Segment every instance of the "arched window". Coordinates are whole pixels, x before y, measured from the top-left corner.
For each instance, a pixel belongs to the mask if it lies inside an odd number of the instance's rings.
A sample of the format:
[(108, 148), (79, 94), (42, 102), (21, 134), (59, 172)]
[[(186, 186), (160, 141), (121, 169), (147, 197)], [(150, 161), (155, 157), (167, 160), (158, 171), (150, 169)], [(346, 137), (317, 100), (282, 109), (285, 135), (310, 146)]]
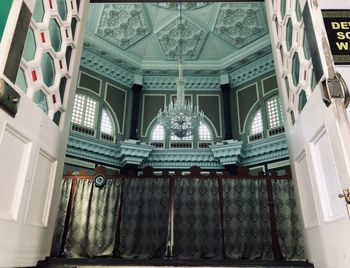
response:
[(264, 132), (263, 131), (263, 129), (262, 114), (260, 108), (256, 113), (252, 121), (252, 123), (250, 129), (250, 134), (253, 135)]
[(114, 133), (113, 121), (110, 114), (104, 109), (103, 108), (101, 117), (100, 130), (101, 132), (106, 134), (113, 135)]
[(74, 103), (72, 119), (72, 122), (81, 126), (86, 127), (92, 129), (95, 127), (96, 110), (97, 106), (97, 101), (92, 98), (82, 94), (76, 94)]
[(276, 95), (269, 99), (268, 99), (266, 103), (267, 103), (266, 107), (267, 107), (268, 118), (269, 128), (271, 129), (279, 127), (283, 125), (284, 124), (282, 114), (282, 110), (280, 100), (278, 95)]
[(163, 126), (159, 124), (157, 124), (153, 129), (151, 133), (150, 140), (157, 141), (164, 141), (165, 137), (165, 131)]
[(207, 124), (206, 124), (202, 122), (201, 122), (198, 130), (198, 134), (199, 140), (211, 140), (213, 139), (212, 136), (211, 132)]

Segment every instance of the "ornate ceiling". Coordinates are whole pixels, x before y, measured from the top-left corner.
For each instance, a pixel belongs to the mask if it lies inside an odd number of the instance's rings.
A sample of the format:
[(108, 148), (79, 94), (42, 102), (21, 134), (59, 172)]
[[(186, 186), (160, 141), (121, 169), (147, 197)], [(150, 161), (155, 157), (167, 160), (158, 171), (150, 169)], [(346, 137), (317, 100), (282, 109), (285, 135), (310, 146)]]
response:
[(94, 55), (100, 60), (105, 60), (120, 67), (129, 72), (147, 75), (176, 75), (179, 52), (180, 31), (182, 30), (182, 53), (184, 57), (185, 75), (217, 75), (224, 72), (228, 73), (235, 72), (241, 67), (249, 64), (258, 59), (271, 54), (270, 42), (264, 4), (263, 2), (205, 3), (195, 2), (183, 3), (182, 10), (182, 20), (180, 24), (179, 4), (173, 3), (152, 3), (91, 4), (90, 14), (84, 46), (83, 57)]

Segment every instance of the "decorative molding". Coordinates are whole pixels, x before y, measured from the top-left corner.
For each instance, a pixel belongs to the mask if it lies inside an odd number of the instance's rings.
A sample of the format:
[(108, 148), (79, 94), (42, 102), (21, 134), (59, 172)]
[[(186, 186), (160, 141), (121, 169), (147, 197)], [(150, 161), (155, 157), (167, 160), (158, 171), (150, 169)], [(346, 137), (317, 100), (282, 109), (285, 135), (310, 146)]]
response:
[[(186, 89), (195, 90), (199, 89), (204, 90), (202, 89), (211, 90), (220, 90), (220, 79), (219, 75), (215, 76), (185, 76), (186, 83), (185, 86)], [(144, 76), (144, 80), (143, 85), (144, 90), (176, 90), (176, 82), (177, 78), (175, 74), (174, 76)]]
[(118, 142), (117, 144), (107, 144), (101, 141), (77, 136), (79, 135), (70, 134), (68, 141), (67, 152), (66, 154), (71, 157), (77, 157), (82, 159), (96, 162), (100, 162), (114, 166), (121, 167), (127, 164), (133, 164), (140, 165), (143, 160), (148, 157), (149, 154), (152, 150), (153, 146), (147, 145), (138, 141), (129, 140), (125, 141)]
[(154, 168), (176, 168), (180, 169), (189, 168), (193, 166), (198, 166), (202, 168), (209, 169), (223, 169), (223, 167), (218, 159), (217, 160), (209, 149), (172, 149), (153, 149), (149, 156), (149, 158), (142, 163), (141, 167), (150, 166)]
[(67, 156), (83, 159), (87, 161), (100, 162), (114, 166), (120, 167), (121, 165), (120, 156), (116, 144), (106, 144), (102, 142), (95, 139), (89, 139), (86, 137), (82, 137), (71, 133), (69, 136), (67, 148), (67, 153), (66, 151)]
[(81, 66), (82, 66), (92, 71), (109, 78), (118, 83), (126, 86), (131, 87), (133, 83), (134, 79), (134, 74), (111, 62), (84, 49), (82, 53), (81, 62)]
[(233, 140), (226, 141), (209, 146), (209, 149), (160, 149), (135, 140), (131, 140), (121, 141), (116, 144), (108, 144), (102, 141), (91, 139), (70, 133), (67, 150), (67, 157), (79, 159), (85, 161), (101, 163), (109, 165), (113, 167), (121, 167), (127, 164), (133, 164), (139, 167), (152, 166), (153, 168), (160, 169), (174, 168), (183, 169), (193, 166), (198, 166), (204, 169), (223, 169), (225, 165), (240, 165), (249, 166), (262, 164), (267, 162), (278, 161), (288, 158), (288, 149), (285, 134), (277, 135), (257, 142), (246, 144), (241, 141)]
[(209, 147), (213, 154), (215, 158), (219, 159), (220, 163), (223, 165), (231, 165), (229, 164), (239, 165), (241, 161), (241, 154), (243, 143), (243, 141), (231, 140), (227, 140), (222, 143), (218, 143), (214, 145), (209, 146)]
[(127, 141), (122, 141), (118, 142), (117, 147), (119, 155), (120, 155), (122, 167), (123, 166), (127, 164), (131, 164), (140, 165), (143, 160), (148, 158), (150, 153), (151, 153), (153, 146), (148, 145), (139, 141), (133, 140), (125, 140)]
[(247, 166), (267, 162), (274, 161), (289, 157), (288, 149), (288, 145), (287, 143), (285, 134), (281, 134), (279, 135), (273, 136), (266, 139), (260, 140), (256, 142), (245, 145), (243, 149), (242, 156), (243, 162), (242, 160), (243, 165)]
[(242, 68), (236, 69), (229, 73), (229, 77), (230, 81), (232, 87), (236, 87), (257, 78), (258, 77), (275, 70), (274, 60), (271, 51), (270, 53), (260, 58), (255, 60), (244, 66)]

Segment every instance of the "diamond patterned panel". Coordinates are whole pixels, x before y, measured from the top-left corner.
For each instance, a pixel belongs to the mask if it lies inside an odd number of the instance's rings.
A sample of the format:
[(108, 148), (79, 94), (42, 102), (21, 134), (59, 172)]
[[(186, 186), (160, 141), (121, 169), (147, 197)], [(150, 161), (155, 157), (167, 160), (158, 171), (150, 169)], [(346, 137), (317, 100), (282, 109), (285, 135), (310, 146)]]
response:
[(105, 4), (100, 24), (97, 33), (98, 36), (122, 49), (126, 49), (127, 48), (141, 39), (150, 33), (150, 31), (147, 25), (144, 15), (141, 10), (137, 5), (123, 4)]

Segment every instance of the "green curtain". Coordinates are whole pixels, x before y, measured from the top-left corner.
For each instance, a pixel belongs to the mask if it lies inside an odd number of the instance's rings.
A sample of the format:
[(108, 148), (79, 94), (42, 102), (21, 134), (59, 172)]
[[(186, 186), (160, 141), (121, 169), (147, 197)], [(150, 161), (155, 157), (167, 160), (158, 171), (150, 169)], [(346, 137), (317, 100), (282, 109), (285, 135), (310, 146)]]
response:
[(223, 181), (224, 217), (224, 238), (226, 254), (227, 258), (232, 259), (273, 259), (269, 214), (268, 199), (265, 180), (241, 179), (228, 179)]
[(68, 178), (65, 179), (62, 179), (61, 188), (61, 194), (60, 198), (58, 211), (52, 243), (51, 250), (51, 256), (57, 256), (59, 253), (61, 245), (62, 237), (65, 225), (66, 216), (67, 212), (67, 208), (71, 191), (72, 179)]
[(154, 178), (136, 179), (128, 179), (124, 182), (120, 232), (120, 246), (119, 251), (120, 257), (129, 259), (132, 258), (146, 259), (151, 258), (161, 258), (165, 256), (167, 237), (167, 231), (169, 199), (169, 180), (161, 178)]
[(74, 207), (72, 211), (65, 247), (65, 256), (70, 258), (83, 257), (110, 256), (113, 252), (116, 233), (116, 229), (120, 202), (121, 186), (120, 180), (113, 180), (109, 179), (103, 188), (98, 188), (94, 186), (93, 180), (78, 180)]
[(221, 225), (220, 218), (220, 209), (218, 189), (218, 185), (217, 180), (205, 179), (176, 179), (175, 184), (174, 209), (174, 245), (173, 254), (175, 258), (184, 259), (222, 258), (222, 253)]
[(273, 186), (273, 193), (275, 208), (277, 229), (280, 247), (283, 255), (285, 259), (292, 260), (300, 260), (305, 259), (304, 254), (303, 248), (302, 237), (297, 209), (296, 204), (294, 188), (292, 180), (273, 180), (272, 184)]

